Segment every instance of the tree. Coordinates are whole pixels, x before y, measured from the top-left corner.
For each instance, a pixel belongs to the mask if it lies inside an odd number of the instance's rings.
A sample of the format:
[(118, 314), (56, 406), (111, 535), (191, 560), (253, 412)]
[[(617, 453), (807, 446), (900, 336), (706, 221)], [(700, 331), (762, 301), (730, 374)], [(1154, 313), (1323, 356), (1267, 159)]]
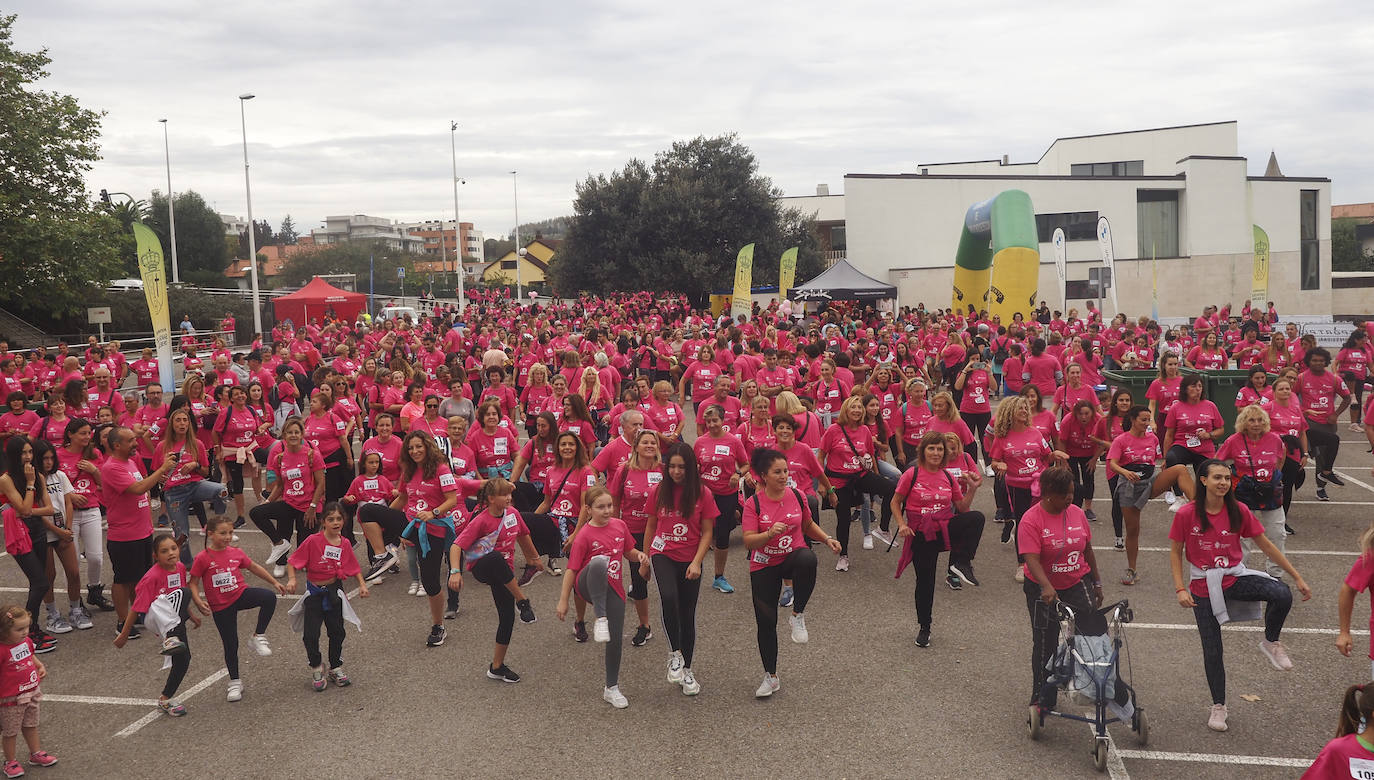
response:
[(109, 207), (109, 212), (120, 224), (123, 230), (131, 232), (133, 223), (143, 221), (147, 214), (148, 203), (140, 200), (124, 200)]
[(412, 255), (386, 247), (378, 242), (361, 242), (351, 241), (328, 246), (317, 251), (294, 255), (273, 282), (276, 287), (300, 287), (316, 276), (335, 274), (352, 274), (356, 276), (357, 292), (367, 292), (369, 288), (369, 274), (371, 270), (376, 294), (398, 295), (401, 285), (396, 269), (404, 268), (411, 292), (419, 289), (420, 280), (415, 271), (415, 261), (429, 261), (433, 259), (422, 255)]
[[(177, 195), (173, 203), (176, 228), (178, 265), (181, 276), (187, 280), (191, 271), (212, 272), (221, 276), (227, 268), (230, 256), (222, 220), (197, 192), (188, 190)], [(167, 196), (158, 191), (153, 191), (149, 200), (149, 206), (144, 223), (156, 233), (162, 243), (170, 277), (171, 246), (168, 225)]]
[(1362, 221), (1354, 218), (1340, 218), (1332, 220), (1331, 230), (1332, 234), (1332, 271), (1363, 271), (1374, 270), (1374, 256), (1363, 252), (1356, 231)]
[(578, 186), (573, 216), (563, 243), (549, 270), (554, 288), (563, 296), (581, 290), (675, 290), (692, 295), (732, 286), (737, 251), (746, 244), (755, 243), (753, 279), (759, 284), (776, 280), (781, 252), (793, 246), (798, 246), (797, 281), (805, 280), (822, 269), (818, 243), (810, 220), (794, 210), (781, 210), (776, 200), (782, 194), (759, 172), (752, 152), (731, 135), (675, 143), (669, 150), (656, 154), (652, 167), (635, 158), (610, 176), (591, 176)]
[(14, 15), (0, 16), (0, 299), (21, 311), (74, 311), (81, 307), (90, 289), (124, 273), (119, 253), (129, 240), (120, 234), (120, 223), (92, 205), (83, 177), (100, 157), (99, 136), (102, 113), (82, 108), (73, 96), (33, 89), (33, 84), (48, 75), (45, 68), (51, 61), (46, 51), (22, 52), (12, 46)]
[(498, 259), (516, 248), (515, 243), (513, 239), (506, 239), (486, 238), (483, 243), (483, 259), (489, 262)]
[(279, 230), (277, 236), (278, 241), (285, 245), (295, 245), (299, 236), (291, 216), (288, 213), (283, 219)]
[[(255, 249), (277, 243), (277, 239), (269, 223), (265, 220), (253, 222)], [(236, 256), (244, 258), (248, 257), (248, 240), (247, 231), (240, 233), (239, 242), (239, 251)]]

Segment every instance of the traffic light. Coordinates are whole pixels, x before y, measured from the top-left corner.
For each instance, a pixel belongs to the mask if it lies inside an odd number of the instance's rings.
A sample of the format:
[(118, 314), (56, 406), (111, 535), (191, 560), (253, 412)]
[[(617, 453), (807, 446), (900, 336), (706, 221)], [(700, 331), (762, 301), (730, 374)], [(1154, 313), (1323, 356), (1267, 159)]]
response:
[(104, 205), (108, 207), (112, 206), (112, 201), (107, 189), (101, 189), (99, 193), (100, 200)]

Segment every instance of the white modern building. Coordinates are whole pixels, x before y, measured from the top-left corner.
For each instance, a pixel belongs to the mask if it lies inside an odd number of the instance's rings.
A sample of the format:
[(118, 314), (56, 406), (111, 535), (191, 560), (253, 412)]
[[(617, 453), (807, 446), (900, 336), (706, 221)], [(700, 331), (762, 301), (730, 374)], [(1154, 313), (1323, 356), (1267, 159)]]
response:
[(311, 235), (317, 245), (324, 245), (355, 241), (379, 242), (388, 248), (420, 254), (424, 251), (425, 239), (411, 234), (403, 224), (385, 218), (360, 215), (326, 216), (324, 228), (312, 230)]
[(226, 236), (238, 237), (247, 231), (248, 227), (248, 222), (246, 218), (227, 214), (220, 213), (218, 215), (222, 222), (224, 227)]
[[(1208, 303), (1234, 302), (1236, 310), (1251, 294), (1255, 224), (1266, 230), (1270, 243), (1269, 297), (1283, 314), (1332, 314), (1330, 179), (1281, 175), (1271, 158), (1268, 171), (1251, 172), (1249, 161), (1239, 156), (1236, 121), (1056, 139), (1036, 162), (1016, 163), (1003, 159), (919, 165), (915, 173), (846, 175), (843, 195), (781, 199), (783, 203), (826, 218), (825, 230), (833, 235), (839, 213), (849, 262), (874, 277), (897, 285), (900, 305), (950, 306), (953, 261), (967, 207), (1013, 188), (1027, 192), (1035, 210), (1041, 257), (1039, 296), (1053, 308), (1078, 307), (1097, 297), (1088, 270), (1101, 265), (1095, 228), (1100, 215), (1108, 218), (1112, 228), (1119, 309), (1133, 315), (1150, 314), (1156, 267), (1160, 317), (1194, 316)], [(1059, 227), (1067, 233), (1068, 301), (1061, 301), (1050, 236)], [(1103, 302), (1108, 315), (1114, 313), (1108, 295)]]

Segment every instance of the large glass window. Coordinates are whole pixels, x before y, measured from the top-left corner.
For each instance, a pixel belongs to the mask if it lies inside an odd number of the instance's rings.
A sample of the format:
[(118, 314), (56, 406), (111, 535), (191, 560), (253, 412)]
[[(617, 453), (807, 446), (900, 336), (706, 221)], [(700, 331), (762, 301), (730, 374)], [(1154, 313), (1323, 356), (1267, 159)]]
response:
[(1039, 214), (1035, 216), (1039, 240), (1042, 244), (1051, 242), (1055, 228), (1063, 228), (1067, 241), (1084, 240), (1096, 240), (1096, 227), (1099, 215), (1097, 211)]
[(1077, 177), (1113, 177), (1144, 176), (1143, 160), (1071, 164), (1071, 175)]
[(1179, 206), (1177, 190), (1137, 190), (1138, 257), (1142, 259), (1154, 257), (1180, 257), (1179, 230)]
[(1320, 289), (1320, 262), (1318, 232), (1318, 190), (1301, 190), (1300, 195), (1300, 285), (1302, 290), (1313, 290)]

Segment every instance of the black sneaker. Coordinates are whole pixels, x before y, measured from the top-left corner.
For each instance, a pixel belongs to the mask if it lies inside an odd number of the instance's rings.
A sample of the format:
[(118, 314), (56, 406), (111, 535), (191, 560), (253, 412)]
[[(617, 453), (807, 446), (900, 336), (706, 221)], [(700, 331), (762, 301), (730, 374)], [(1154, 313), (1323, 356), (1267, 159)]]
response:
[(951, 564), (948, 568), (949, 574), (959, 579), (964, 583), (978, 587), (980, 584), (974, 574), (972, 562), (961, 562), (956, 564)]
[(503, 663), (501, 667), (489, 667), (486, 674), (489, 679), (498, 680), (508, 683), (518, 683), (521, 679), (519, 675)]
[(1326, 473), (1323, 477), (1327, 482), (1343, 487), (1345, 486), (1344, 481), (1333, 471)]
[(951, 573), (946, 576), (946, 583), (951, 590), (957, 591), (962, 590), (962, 582), (959, 577)]
[(1284, 528), (1286, 536), (1291, 536), (1296, 534), (1295, 530), (1289, 525), (1285, 522)]
[[(136, 622), (131, 629), (127, 639), (132, 640), (141, 638), (141, 630)], [(122, 630), (122, 625), (116, 622), (115, 629), (115, 635), (118, 636)]]
[(930, 647), (930, 630), (926, 627), (921, 627), (915, 639), (915, 643), (918, 647), (925, 648)]
[(589, 641), (589, 636), (586, 629), (586, 625), (584, 621), (575, 621), (573, 635), (576, 642), (581, 643), (585, 643)]
[(1315, 494), (1317, 499), (1324, 502), (1329, 500), (1326, 490), (1324, 486), (1318, 487)]
[(1318, 490), (1320, 491), (1324, 489), (1326, 482), (1322, 474), (1314, 471), (1314, 476), (1316, 485)]
[(1009, 519), (1002, 525), (1001, 540), (1001, 544), (1007, 544), (1011, 542), (1015, 533), (1016, 525), (1015, 521)]
[(535, 578), (540, 573), (540, 569), (532, 565), (527, 564), (522, 573), (518, 579), (517, 584), (522, 588)]
[(30, 636), (34, 643), (34, 653), (39, 654), (43, 654), (51, 652), (55, 650), (57, 645), (56, 637), (41, 632)]
[(234, 529), (238, 529), (244, 527), (247, 521), (243, 516), (238, 516), (234, 523)]
[(396, 561), (396, 555), (392, 550), (387, 550), (381, 555), (375, 558), (364, 576), (364, 581), (370, 581), (375, 580), (382, 576)]
[(434, 647), (441, 646), (444, 642), (446, 635), (446, 630), (442, 625), (436, 624), (432, 626), (425, 645), (429, 647)]
[(401, 571), (398, 564), (394, 564), (386, 570), (387, 574), (397, 575), (401, 573)]
[(536, 622), (536, 618), (529, 599), (528, 598), (517, 602), (517, 608), (519, 612), (519, 618), (522, 623), (529, 624)]
[(648, 626), (640, 625), (637, 629), (630, 643), (636, 647), (641, 647), (647, 644), (652, 637), (652, 631)]

